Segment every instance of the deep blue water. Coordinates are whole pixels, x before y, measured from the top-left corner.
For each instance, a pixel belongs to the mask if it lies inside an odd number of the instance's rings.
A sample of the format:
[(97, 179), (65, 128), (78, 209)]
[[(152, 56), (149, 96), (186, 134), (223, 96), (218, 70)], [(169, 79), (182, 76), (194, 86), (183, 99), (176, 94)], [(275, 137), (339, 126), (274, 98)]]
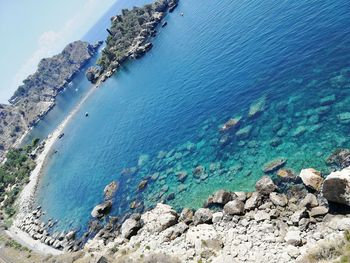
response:
[[(186, 1), (182, 0), (176, 12), (166, 17), (168, 26), (159, 30), (159, 34), (153, 42), (154, 48), (142, 59), (128, 63), (123, 69), (99, 88), (84, 104), (65, 130), (65, 135), (54, 147), (59, 152), (50, 159), (36, 199), (47, 213), (46, 217), (60, 220), (59, 227), (63, 229), (85, 227), (93, 207), (103, 200), (103, 188), (113, 180), (119, 180), (120, 187), (115, 197), (112, 215), (122, 215), (131, 211), (130, 204), (134, 201), (147, 209), (173, 193), (174, 199), (166, 201), (178, 209), (185, 207), (199, 207), (210, 193), (221, 188), (232, 190), (252, 190), (256, 180), (263, 175), (262, 168), (265, 163), (279, 157), (287, 158), (286, 166), (296, 172), (305, 167), (313, 167), (327, 174), (325, 159), (336, 147), (350, 147), (348, 135), (350, 119), (346, 121), (346, 113), (350, 111), (350, 5), (347, 0), (331, 1), (248, 1), (228, 0), (216, 1), (202, 0)], [(220, 125), (234, 116), (243, 116), (240, 127), (228, 133), (231, 142), (224, 146), (218, 142), (224, 135), (219, 130)], [(257, 101), (266, 101), (263, 113), (254, 118), (248, 118), (249, 107)], [(137, 190), (140, 180), (152, 177), (143, 193)], [(189, 174), (184, 184), (177, 181), (176, 172), (185, 171)], [(193, 176), (192, 170), (201, 164), (205, 170), (199, 179)], [(122, 169), (138, 166), (138, 172), (133, 175), (122, 175)], [(249, 132), (244, 138), (236, 135), (238, 129)], [(105, 31), (102, 19), (100, 31), (95, 27), (89, 34)], [(76, 81), (86, 87), (86, 81), (82, 79)], [(166, 156), (158, 156), (160, 151), (164, 151)], [(84, 117), (84, 112), (89, 112), (89, 118)], [(35, 130), (39, 135), (44, 128)], [(55, 124), (49, 119), (47, 126)]]

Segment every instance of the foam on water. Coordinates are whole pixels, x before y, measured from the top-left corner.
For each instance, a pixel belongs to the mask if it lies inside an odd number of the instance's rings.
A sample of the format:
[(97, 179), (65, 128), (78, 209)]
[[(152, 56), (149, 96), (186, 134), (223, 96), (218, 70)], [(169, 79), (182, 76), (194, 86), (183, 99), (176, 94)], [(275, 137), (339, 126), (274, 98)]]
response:
[[(92, 208), (103, 200), (103, 188), (114, 179), (121, 183), (114, 201), (111, 215), (121, 215), (131, 212), (130, 205), (136, 204), (147, 209), (163, 199), (178, 209), (185, 207), (199, 207), (211, 192), (221, 189), (252, 191), (255, 181), (263, 174), (262, 166), (275, 158), (287, 158), (286, 167), (298, 172), (301, 168), (313, 167), (327, 173), (326, 158), (336, 147), (349, 147), (350, 99), (350, 6), (346, 0), (328, 2), (310, 1), (234, 1), (230, 0), (214, 1), (182, 1), (175, 13), (166, 17), (168, 26), (159, 30), (159, 35), (154, 41), (154, 48), (142, 59), (128, 64), (89, 98), (65, 130), (65, 135), (55, 146), (57, 153), (50, 160), (38, 192), (37, 201), (47, 213), (46, 217), (61, 220), (57, 228), (86, 227)], [(224, 134), (218, 128), (229, 119), (236, 116), (242, 116), (240, 127)], [(248, 116), (250, 106), (260, 100), (264, 100), (264, 111), (253, 119)], [(176, 172), (187, 172), (188, 176), (183, 183), (178, 181)], [(138, 184), (145, 179), (149, 181), (144, 191), (138, 191)], [(193, 174), (193, 170), (200, 165), (205, 169), (199, 176)], [(131, 174), (122, 170), (131, 167), (137, 167), (137, 173)], [(225, 146), (220, 143), (224, 135), (229, 139)], [(237, 136), (236, 132), (241, 129), (243, 135)], [(89, 117), (83, 115), (88, 111)]]

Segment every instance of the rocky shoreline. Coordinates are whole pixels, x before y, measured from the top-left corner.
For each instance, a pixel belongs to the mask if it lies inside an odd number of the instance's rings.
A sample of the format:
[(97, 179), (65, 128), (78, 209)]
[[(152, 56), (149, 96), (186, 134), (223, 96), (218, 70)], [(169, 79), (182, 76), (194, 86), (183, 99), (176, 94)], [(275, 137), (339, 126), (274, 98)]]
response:
[[(169, 205), (158, 203), (155, 208), (141, 214), (136, 213), (119, 223), (117, 218), (110, 217), (108, 224), (103, 227), (94, 221), (89, 230), (82, 238), (78, 238), (75, 231), (50, 235), (46, 229), (55, 225), (52, 220), (46, 224), (40, 223), (40, 207), (27, 216), (19, 227), (30, 234), (33, 238), (53, 247), (70, 252), (69, 255), (76, 255), (73, 251), (80, 251), (79, 258), (86, 260), (76, 262), (89, 262), (96, 257), (107, 262), (151, 262), (143, 259), (152, 258), (157, 262), (316, 262), (319, 255), (318, 248), (324, 243), (341, 242), (345, 230), (350, 229), (350, 215), (348, 207), (350, 203), (348, 198), (350, 181), (350, 167), (333, 172), (324, 179), (315, 169), (303, 169), (287, 191), (282, 191), (269, 176), (264, 176), (256, 183), (255, 192), (229, 192), (222, 189), (209, 196), (203, 207), (195, 211), (187, 208), (178, 213)], [(113, 182), (105, 188), (106, 203), (118, 186)], [(104, 210), (98, 218), (105, 217), (108, 211)], [(347, 157), (340, 154), (344, 165)], [(290, 184), (290, 178), (286, 179)]]

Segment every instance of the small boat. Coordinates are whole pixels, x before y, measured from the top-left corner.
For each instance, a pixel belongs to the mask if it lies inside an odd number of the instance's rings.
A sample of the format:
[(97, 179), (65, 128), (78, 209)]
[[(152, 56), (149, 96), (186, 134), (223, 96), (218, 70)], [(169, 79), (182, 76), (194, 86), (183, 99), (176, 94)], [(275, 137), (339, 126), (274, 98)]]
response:
[(165, 27), (167, 25), (167, 21), (165, 21), (162, 23), (162, 27)]
[(85, 117), (88, 117), (89, 115), (89, 113), (87, 111), (85, 114)]
[(58, 139), (61, 139), (64, 135), (64, 133), (61, 133), (58, 137)]
[(179, 14), (182, 16), (184, 16), (184, 13), (182, 12)]

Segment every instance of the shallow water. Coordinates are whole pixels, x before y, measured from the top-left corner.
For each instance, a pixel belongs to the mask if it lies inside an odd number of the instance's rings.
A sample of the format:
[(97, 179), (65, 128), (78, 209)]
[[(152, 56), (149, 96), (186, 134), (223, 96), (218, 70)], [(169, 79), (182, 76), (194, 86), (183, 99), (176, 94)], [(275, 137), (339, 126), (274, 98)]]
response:
[[(343, 113), (350, 112), (350, 6), (347, 0), (321, 2), (317, 1), (240, 1), (224, 0), (218, 1), (181, 1), (178, 9), (171, 15), (167, 16), (168, 26), (159, 30), (159, 34), (154, 41), (154, 48), (143, 58), (128, 64), (89, 98), (65, 130), (65, 136), (54, 146), (58, 152), (50, 160), (40, 186), (37, 201), (47, 213), (46, 217), (60, 220), (57, 229), (85, 228), (93, 207), (103, 200), (103, 188), (113, 180), (119, 180), (120, 186), (114, 201), (112, 215), (122, 215), (131, 211), (130, 206), (133, 201), (148, 208), (163, 200), (177, 208), (201, 206), (209, 194), (221, 188), (248, 191), (252, 190), (257, 179), (263, 175), (262, 166), (275, 158), (287, 158), (286, 166), (296, 172), (305, 167), (313, 167), (327, 173), (326, 158), (336, 147), (350, 147), (349, 130), (350, 117)], [(242, 116), (240, 126), (227, 133), (230, 140), (225, 146), (219, 142), (225, 133), (219, 131), (219, 127), (234, 116)], [(264, 110), (253, 118), (248, 117), (249, 107), (257, 101), (264, 101)], [(176, 172), (186, 171), (188, 175), (183, 184), (178, 181)], [(148, 183), (144, 191), (138, 191), (138, 184), (147, 177)], [(137, 172), (131, 175), (121, 171), (131, 167), (137, 167)], [(192, 172), (198, 166), (204, 166), (204, 171), (198, 176)], [(85, 111), (90, 113), (88, 119), (84, 115)]]

